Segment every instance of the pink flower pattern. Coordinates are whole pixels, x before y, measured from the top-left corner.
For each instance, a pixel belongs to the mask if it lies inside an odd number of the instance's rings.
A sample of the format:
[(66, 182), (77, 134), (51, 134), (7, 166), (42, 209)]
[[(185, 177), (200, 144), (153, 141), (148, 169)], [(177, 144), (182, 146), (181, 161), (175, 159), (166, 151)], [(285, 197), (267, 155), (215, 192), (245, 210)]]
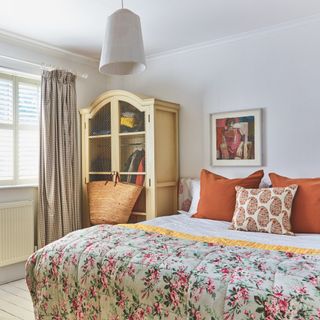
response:
[(34, 253), (27, 261), (27, 282), (34, 303), (36, 319), (76, 320), (121, 320), (166, 319), (183, 320), (187, 319), (198, 320), (210, 319), (221, 320), (272, 320), (293, 319), (320, 320), (320, 256), (301, 255), (288, 252), (265, 250), (236, 246), (224, 246), (180, 239), (159, 234), (126, 228), (122, 226), (114, 226), (102, 225), (72, 233)]

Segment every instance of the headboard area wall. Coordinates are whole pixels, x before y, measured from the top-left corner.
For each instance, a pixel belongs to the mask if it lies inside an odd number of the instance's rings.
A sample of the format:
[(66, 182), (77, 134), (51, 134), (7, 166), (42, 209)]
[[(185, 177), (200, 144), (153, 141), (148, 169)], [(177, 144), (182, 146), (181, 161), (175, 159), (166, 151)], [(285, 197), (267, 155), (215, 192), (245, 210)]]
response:
[[(180, 177), (195, 177), (200, 175), (200, 170), (204, 167), (229, 177), (244, 176), (255, 170), (251, 167), (210, 167), (210, 157), (209, 114), (215, 112), (223, 112), (239, 110), (263, 108), (263, 162), (265, 171), (277, 171), (281, 174), (292, 176), (320, 176), (320, 147), (319, 140), (320, 104), (320, 58), (320, 43), (318, 35), (315, 31), (320, 29), (320, 19), (313, 18), (303, 21), (235, 36), (206, 46), (196, 46), (187, 50), (180, 50), (148, 59), (148, 69), (138, 77), (122, 79), (121, 87), (127, 90), (177, 102), (181, 105), (180, 132)], [(119, 88), (118, 84), (110, 81), (107, 86)]]
[(245, 39), (215, 48), (215, 52), (219, 54), (221, 66), (216, 75), (217, 79), (206, 92), (204, 99), (203, 127), (204, 148), (203, 157), (205, 167), (218, 173), (230, 177), (243, 176), (251, 173), (256, 168), (250, 167), (211, 167), (210, 160), (209, 114), (213, 112), (222, 112), (251, 109), (262, 108), (263, 167), (266, 173), (275, 171), (282, 175), (294, 177), (320, 177), (320, 135), (319, 131), (320, 115), (320, 92), (319, 88), (320, 78), (320, 62), (319, 58), (320, 50), (320, 42), (312, 30), (320, 27), (320, 20), (303, 24), (294, 28), (284, 29), (267, 33), (262, 36)]

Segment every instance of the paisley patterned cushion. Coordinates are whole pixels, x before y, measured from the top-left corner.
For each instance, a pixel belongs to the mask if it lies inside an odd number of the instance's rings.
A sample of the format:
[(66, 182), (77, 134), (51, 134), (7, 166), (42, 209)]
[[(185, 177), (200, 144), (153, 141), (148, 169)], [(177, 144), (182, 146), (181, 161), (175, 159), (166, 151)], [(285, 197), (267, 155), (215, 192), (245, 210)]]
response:
[(293, 200), (298, 187), (297, 185), (291, 185), (287, 187), (252, 189), (248, 189), (238, 186), (236, 188), (237, 193), (236, 198), (236, 205), (231, 227), (230, 229), (242, 231), (264, 232), (288, 235), (292, 235), (290, 219)]

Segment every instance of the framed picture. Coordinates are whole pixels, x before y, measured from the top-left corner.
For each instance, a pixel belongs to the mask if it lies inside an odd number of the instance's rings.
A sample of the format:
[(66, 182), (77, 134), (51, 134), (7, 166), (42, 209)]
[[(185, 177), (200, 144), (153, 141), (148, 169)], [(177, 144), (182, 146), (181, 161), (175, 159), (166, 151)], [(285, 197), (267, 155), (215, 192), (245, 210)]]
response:
[(262, 164), (261, 127), (261, 109), (255, 109), (253, 110), (248, 110), (233, 112), (217, 113), (211, 114), (211, 164), (214, 166), (259, 166)]

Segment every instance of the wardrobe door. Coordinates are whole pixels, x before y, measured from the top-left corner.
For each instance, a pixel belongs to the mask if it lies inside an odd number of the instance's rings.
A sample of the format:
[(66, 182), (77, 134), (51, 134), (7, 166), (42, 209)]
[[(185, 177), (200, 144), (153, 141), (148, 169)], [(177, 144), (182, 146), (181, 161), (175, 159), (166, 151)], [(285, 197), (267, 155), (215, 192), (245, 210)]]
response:
[(111, 103), (109, 102), (103, 106), (95, 113), (90, 116), (88, 124), (89, 125), (88, 132), (88, 163), (89, 181), (109, 180), (112, 169), (111, 152)]
[[(145, 186), (146, 168), (146, 151), (145, 146), (146, 139), (145, 122), (145, 111), (143, 107), (138, 107), (131, 104), (128, 101), (118, 100), (118, 113), (119, 117), (118, 119), (119, 141), (119, 163), (120, 179), (121, 181), (135, 184)], [(144, 189), (134, 209), (135, 215), (143, 217), (146, 211), (146, 204), (145, 189)]]

